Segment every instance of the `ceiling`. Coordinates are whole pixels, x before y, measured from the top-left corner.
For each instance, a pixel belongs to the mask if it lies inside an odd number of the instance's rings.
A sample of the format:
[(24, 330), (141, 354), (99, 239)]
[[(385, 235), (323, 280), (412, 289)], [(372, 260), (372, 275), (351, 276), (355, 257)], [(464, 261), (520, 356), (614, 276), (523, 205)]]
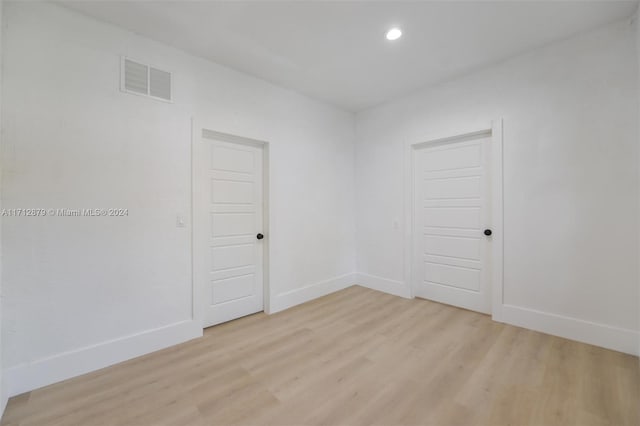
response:
[[(540, 1), (468, 2), (452, 1), (430, 2), (376, 1), (343, 2), (339, 1), (228, 1), (61, 1), (67, 7), (249, 74), (328, 102), (350, 111), (359, 111), (415, 90), (471, 71), (528, 50), (631, 15), (637, 7), (636, 1)], [(403, 38), (393, 42), (385, 40), (385, 33), (392, 26), (402, 27)]]

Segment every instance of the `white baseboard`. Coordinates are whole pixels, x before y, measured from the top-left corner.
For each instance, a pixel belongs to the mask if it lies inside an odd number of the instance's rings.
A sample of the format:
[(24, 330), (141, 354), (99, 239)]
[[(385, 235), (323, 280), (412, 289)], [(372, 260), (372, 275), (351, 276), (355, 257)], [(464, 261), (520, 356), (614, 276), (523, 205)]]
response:
[(9, 368), (4, 371), (4, 380), (6, 384), (6, 394), (10, 397), (96, 370), (143, 355), (202, 336), (203, 332), (201, 324), (192, 320), (188, 320), (159, 328), (63, 353), (47, 358)]
[(0, 399), (0, 419), (1, 419), (3, 415), (7, 405), (8, 401), (8, 396), (6, 391), (3, 391), (1, 396)]
[(640, 331), (615, 327), (603, 324), (578, 319), (517, 306), (504, 304), (501, 310), (501, 322), (526, 328), (557, 336), (590, 344), (634, 355), (639, 355)]
[[(192, 319), (167, 326), (60, 354), (33, 362), (9, 368), (4, 371), (3, 378), (5, 391), (0, 397), (0, 414), (7, 402), (7, 398), (102, 368), (202, 336), (202, 325)], [(635, 355), (639, 352), (640, 332), (572, 318), (511, 305), (502, 305), (502, 322)], [(277, 312), (357, 284), (376, 290), (406, 298), (410, 297), (409, 288), (403, 282), (390, 280), (365, 274), (347, 274), (298, 289), (278, 295), (271, 307), (271, 313)]]
[(346, 274), (334, 278), (309, 285), (277, 295), (270, 303), (270, 309), (269, 313), (272, 314), (292, 307), (334, 292), (350, 287), (355, 284), (355, 274)]
[(371, 275), (362, 273), (356, 273), (356, 283), (364, 287), (405, 298), (412, 298), (409, 286), (405, 283), (401, 281), (397, 281)]

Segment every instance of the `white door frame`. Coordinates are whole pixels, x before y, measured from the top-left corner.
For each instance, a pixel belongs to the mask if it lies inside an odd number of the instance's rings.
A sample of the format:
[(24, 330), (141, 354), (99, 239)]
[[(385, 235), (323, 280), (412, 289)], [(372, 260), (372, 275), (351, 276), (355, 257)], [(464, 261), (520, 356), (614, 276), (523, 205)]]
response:
[(491, 284), (488, 288), (491, 292), (491, 311), (493, 320), (502, 322), (503, 292), (503, 247), (504, 243), (503, 226), (503, 119), (493, 120), (490, 127), (462, 133), (451, 136), (427, 138), (420, 141), (407, 143), (405, 151), (405, 202), (404, 211), (405, 219), (404, 250), (404, 280), (410, 292), (410, 297), (414, 297), (413, 279), (412, 274), (413, 250), (414, 215), (414, 156), (417, 149), (427, 146), (454, 142), (465, 138), (487, 136), (491, 138), (491, 222), (490, 227), (493, 233), (491, 238)]
[(197, 222), (195, 212), (197, 196), (200, 189), (197, 182), (195, 163), (201, 152), (199, 143), (202, 137), (203, 131), (207, 132), (213, 139), (262, 148), (263, 152), (263, 232), (265, 236), (261, 244), (263, 251), (263, 307), (265, 313), (271, 314), (271, 300), (269, 280), (269, 243), (270, 239), (269, 226), (269, 142), (216, 131), (214, 125), (210, 125), (206, 122), (193, 118), (192, 123), (191, 148), (191, 249), (192, 269), (191, 273), (192, 291), (192, 318), (204, 328), (204, 298), (205, 290), (204, 283), (198, 281), (196, 272), (201, 265), (202, 254), (197, 252), (198, 246), (196, 237), (201, 231), (201, 224)]

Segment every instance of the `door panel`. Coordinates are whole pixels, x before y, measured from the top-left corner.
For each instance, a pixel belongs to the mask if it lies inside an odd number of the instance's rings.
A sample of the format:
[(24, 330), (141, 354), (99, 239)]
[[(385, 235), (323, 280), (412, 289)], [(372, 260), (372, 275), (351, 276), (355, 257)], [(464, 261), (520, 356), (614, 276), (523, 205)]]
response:
[(237, 268), (245, 266), (250, 266), (254, 264), (255, 250), (252, 244), (246, 244), (244, 245), (216, 247), (212, 248), (212, 265), (214, 271), (216, 271), (233, 268)]
[(451, 207), (440, 206), (436, 207), (424, 207), (424, 227), (454, 228), (459, 228), (476, 229), (480, 226), (481, 216), (479, 207)]
[(251, 204), (254, 199), (254, 182), (243, 182), (218, 179), (212, 179), (212, 199), (215, 204)]
[(480, 192), (481, 179), (476, 176), (471, 176), (469, 177), (435, 178), (430, 180), (429, 185), (424, 185), (424, 200), (430, 200), (471, 198)]
[(470, 290), (478, 291), (480, 286), (480, 270), (477, 268), (473, 268), (450, 265), (440, 262), (427, 262), (425, 264), (425, 280), (438, 284), (464, 288)]
[(481, 147), (477, 145), (454, 146), (453, 144), (434, 148), (425, 148), (430, 150), (430, 156), (424, 157), (421, 165), (423, 172), (451, 170), (457, 170), (468, 168), (481, 166), (482, 161), (481, 156)]
[(253, 174), (255, 166), (255, 158), (254, 153), (250, 150), (242, 149), (233, 146), (229, 143), (221, 142), (226, 145), (218, 145), (212, 146), (211, 153), (211, 171), (227, 171), (235, 173), (240, 173)]
[(481, 137), (477, 139), (423, 147), (414, 152), (414, 227), (413, 288), (416, 296), (486, 313), (490, 313), (489, 273), (489, 239), (483, 235), (484, 229), (489, 227), (490, 207), (490, 138)]
[(194, 259), (198, 259), (197, 284), (205, 289), (203, 300), (195, 302), (204, 304), (204, 327), (214, 325), (263, 310), (263, 240), (257, 240), (256, 235), (263, 232), (263, 149), (257, 146), (234, 143), (202, 137), (195, 161), (197, 169), (194, 185), (197, 189), (194, 217), (201, 222), (195, 229), (201, 233), (194, 236), (195, 248)]
[(253, 291), (255, 278), (254, 274), (248, 274), (219, 280), (214, 280), (212, 288), (212, 306), (230, 301), (251, 297)]
[(451, 236), (445, 236), (425, 234), (423, 252), (427, 255), (446, 256), (460, 259), (479, 260), (481, 259), (482, 244), (479, 238), (474, 238)]
[(234, 236), (251, 235), (255, 229), (255, 212), (248, 213), (244, 212), (226, 212), (224, 213), (213, 213), (211, 216), (211, 233), (212, 237)]

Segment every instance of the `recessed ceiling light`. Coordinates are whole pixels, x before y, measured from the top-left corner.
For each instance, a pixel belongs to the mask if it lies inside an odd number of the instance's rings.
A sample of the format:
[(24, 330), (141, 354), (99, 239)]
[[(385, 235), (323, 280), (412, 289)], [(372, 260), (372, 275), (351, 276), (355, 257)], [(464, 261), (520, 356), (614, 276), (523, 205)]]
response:
[(399, 39), (402, 35), (402, 31), (398, 28), (391, 28), (386, 34), (387, 41), (388, 40), (393, 41)]

